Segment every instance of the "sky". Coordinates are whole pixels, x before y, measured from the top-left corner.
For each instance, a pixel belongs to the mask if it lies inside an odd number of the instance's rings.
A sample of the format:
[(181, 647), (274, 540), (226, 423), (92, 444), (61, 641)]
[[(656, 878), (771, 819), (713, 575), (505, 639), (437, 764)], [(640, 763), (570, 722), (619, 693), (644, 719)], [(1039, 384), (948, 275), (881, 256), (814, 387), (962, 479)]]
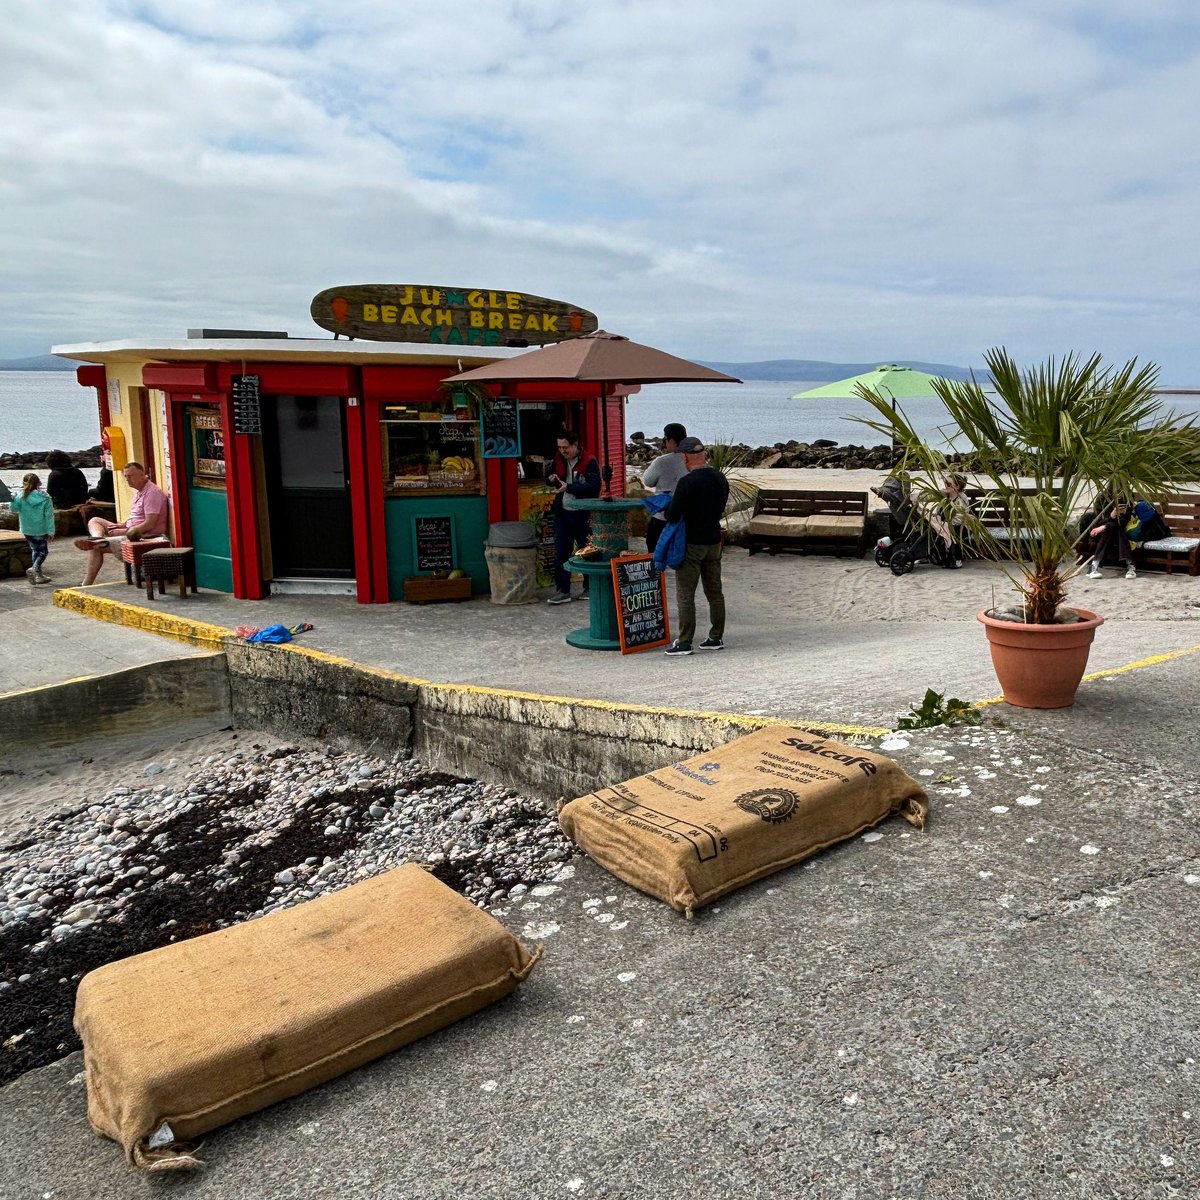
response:
[(322, 289), (360, 282), (520, 290), (592, 310), (603, 327), (684, 356), (723, 361), (798, 358), (862, 362), (899, 358), (978, 366), (987, 347), (1004, 345), (1023, 363), (1076, 351), (1159, 363), (1162, 383), (1200, 385), (1200, 137), (1200, 5), (1190, 0), (597, 0), (589, 4), (444, 0), (430, 6), (363, 0), (7, 0), (0, 63), (0, 359), (45, 353), (53, 343), (178, 336), (195, 326), (282, 329), (295, 336), (327, 336), (310, 321), (309, 300)]

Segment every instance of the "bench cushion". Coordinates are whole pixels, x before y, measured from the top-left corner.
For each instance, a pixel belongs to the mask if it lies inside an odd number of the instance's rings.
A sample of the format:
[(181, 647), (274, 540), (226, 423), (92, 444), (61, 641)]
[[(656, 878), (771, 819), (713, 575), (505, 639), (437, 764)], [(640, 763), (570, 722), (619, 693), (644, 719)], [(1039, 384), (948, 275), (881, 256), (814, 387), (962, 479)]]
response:
[(861, 535), (864, 529), (865, 519), (862, 515), (848, 514), (821, 514), (811, 514), (807, 519), (807, 536), (814, 538), (853, 538)]
[(1172, 536), (1167, 538), (1139, 543), (1139, 548), (1143, 550), (1168, 551), (1186, 553), (1200, 545), (1200, 538), (1193, 538)]
[(752, 518), (747, 528), (748, 533), (752, 535), (784, 537), (807, 537), (810, 518), (802, 516), (790, 516), (775, 514), (760, 513)]

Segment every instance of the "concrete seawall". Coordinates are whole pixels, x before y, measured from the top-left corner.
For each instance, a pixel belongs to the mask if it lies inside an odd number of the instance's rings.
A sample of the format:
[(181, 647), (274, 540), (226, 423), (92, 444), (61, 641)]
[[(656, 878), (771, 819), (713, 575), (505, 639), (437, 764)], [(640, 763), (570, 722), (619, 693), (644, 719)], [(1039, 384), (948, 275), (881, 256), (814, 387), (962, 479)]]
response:
[[(383, 755), (417, 756), (436, 768), (501, 783), (546, 801), (581, 794), (702, 752), (774, 721), (763, 718), (535, 694), (416, 679), (297, 645), (249, 645), (231, 631), (64, 588), (54, 599), (60, 606), (112, 623), (144, 629), (188, 644), (209, 646), (221, 652), (198, 659), (178, 660), (86, 682), (86, 689), (70, 699), (62, 736), (79, 736), (91, 712), (124, 728), (135, 712), (193, 716), (224, 703), (237, 726), (347, 742)], [(52, 713), (61, 703), (60, 688), (44, 688), (14, 697), (30, 711)]]
[(171, 727), (175, 722), (197, 718), (232, 719), (230, 680), (225, 654), (217, 653), (195, 657), (167, 660), (110, 673), (0, 696), (0, 730), (21, 730), (21, 750), (66, 747), (84, 737), (90, 739), (125, 736)]

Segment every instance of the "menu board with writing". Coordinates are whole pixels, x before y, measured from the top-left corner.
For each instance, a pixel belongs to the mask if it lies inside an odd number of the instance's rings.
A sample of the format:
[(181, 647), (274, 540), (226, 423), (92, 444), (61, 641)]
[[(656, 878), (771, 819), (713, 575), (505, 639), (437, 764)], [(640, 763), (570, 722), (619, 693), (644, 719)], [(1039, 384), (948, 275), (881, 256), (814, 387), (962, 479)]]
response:
[(455, 548), (454, 517), (450, 515), (413, 516), (416, 568), (418, 572), (454, 569), (455, 563)]
[(612, 559), (611, 567), (617, 611), (621, 653), (631, 653), (667, 644), (670, 640), (667, 612), (667, 595), (664, 575), (654, 565), (652, 555), (635, 555)]
[(521, 448), (518, 403), (516, 396), (499, 395), (481, 404), (480, 422), (483, 458), (508, 458), (521, 457)]
[(258, 375), (241, 374), (231, 376), (231, 392), (233, 416), (233, 431), (237, 434), (261, 434), (262, 430), (261, 424), (260, 379)]

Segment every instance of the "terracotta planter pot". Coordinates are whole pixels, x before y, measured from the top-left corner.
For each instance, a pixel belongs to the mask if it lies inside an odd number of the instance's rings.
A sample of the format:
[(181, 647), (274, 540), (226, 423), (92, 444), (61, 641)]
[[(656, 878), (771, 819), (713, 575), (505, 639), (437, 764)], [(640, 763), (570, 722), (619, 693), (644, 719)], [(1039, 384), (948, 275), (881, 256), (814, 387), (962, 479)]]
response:
[(987, 633), (993, 664), (1006, 702), (1015, 706), (1030, 708), (1058, 708), (1072, 706), (1077, 688), (1085, 670), (1096, 629), (1104, 622), (1102, 617), (1090, 611), (1076, 608), (1082, 620), (1071, 624), (1040, 625), (998, 620), (980, 611), (978, 618)]

